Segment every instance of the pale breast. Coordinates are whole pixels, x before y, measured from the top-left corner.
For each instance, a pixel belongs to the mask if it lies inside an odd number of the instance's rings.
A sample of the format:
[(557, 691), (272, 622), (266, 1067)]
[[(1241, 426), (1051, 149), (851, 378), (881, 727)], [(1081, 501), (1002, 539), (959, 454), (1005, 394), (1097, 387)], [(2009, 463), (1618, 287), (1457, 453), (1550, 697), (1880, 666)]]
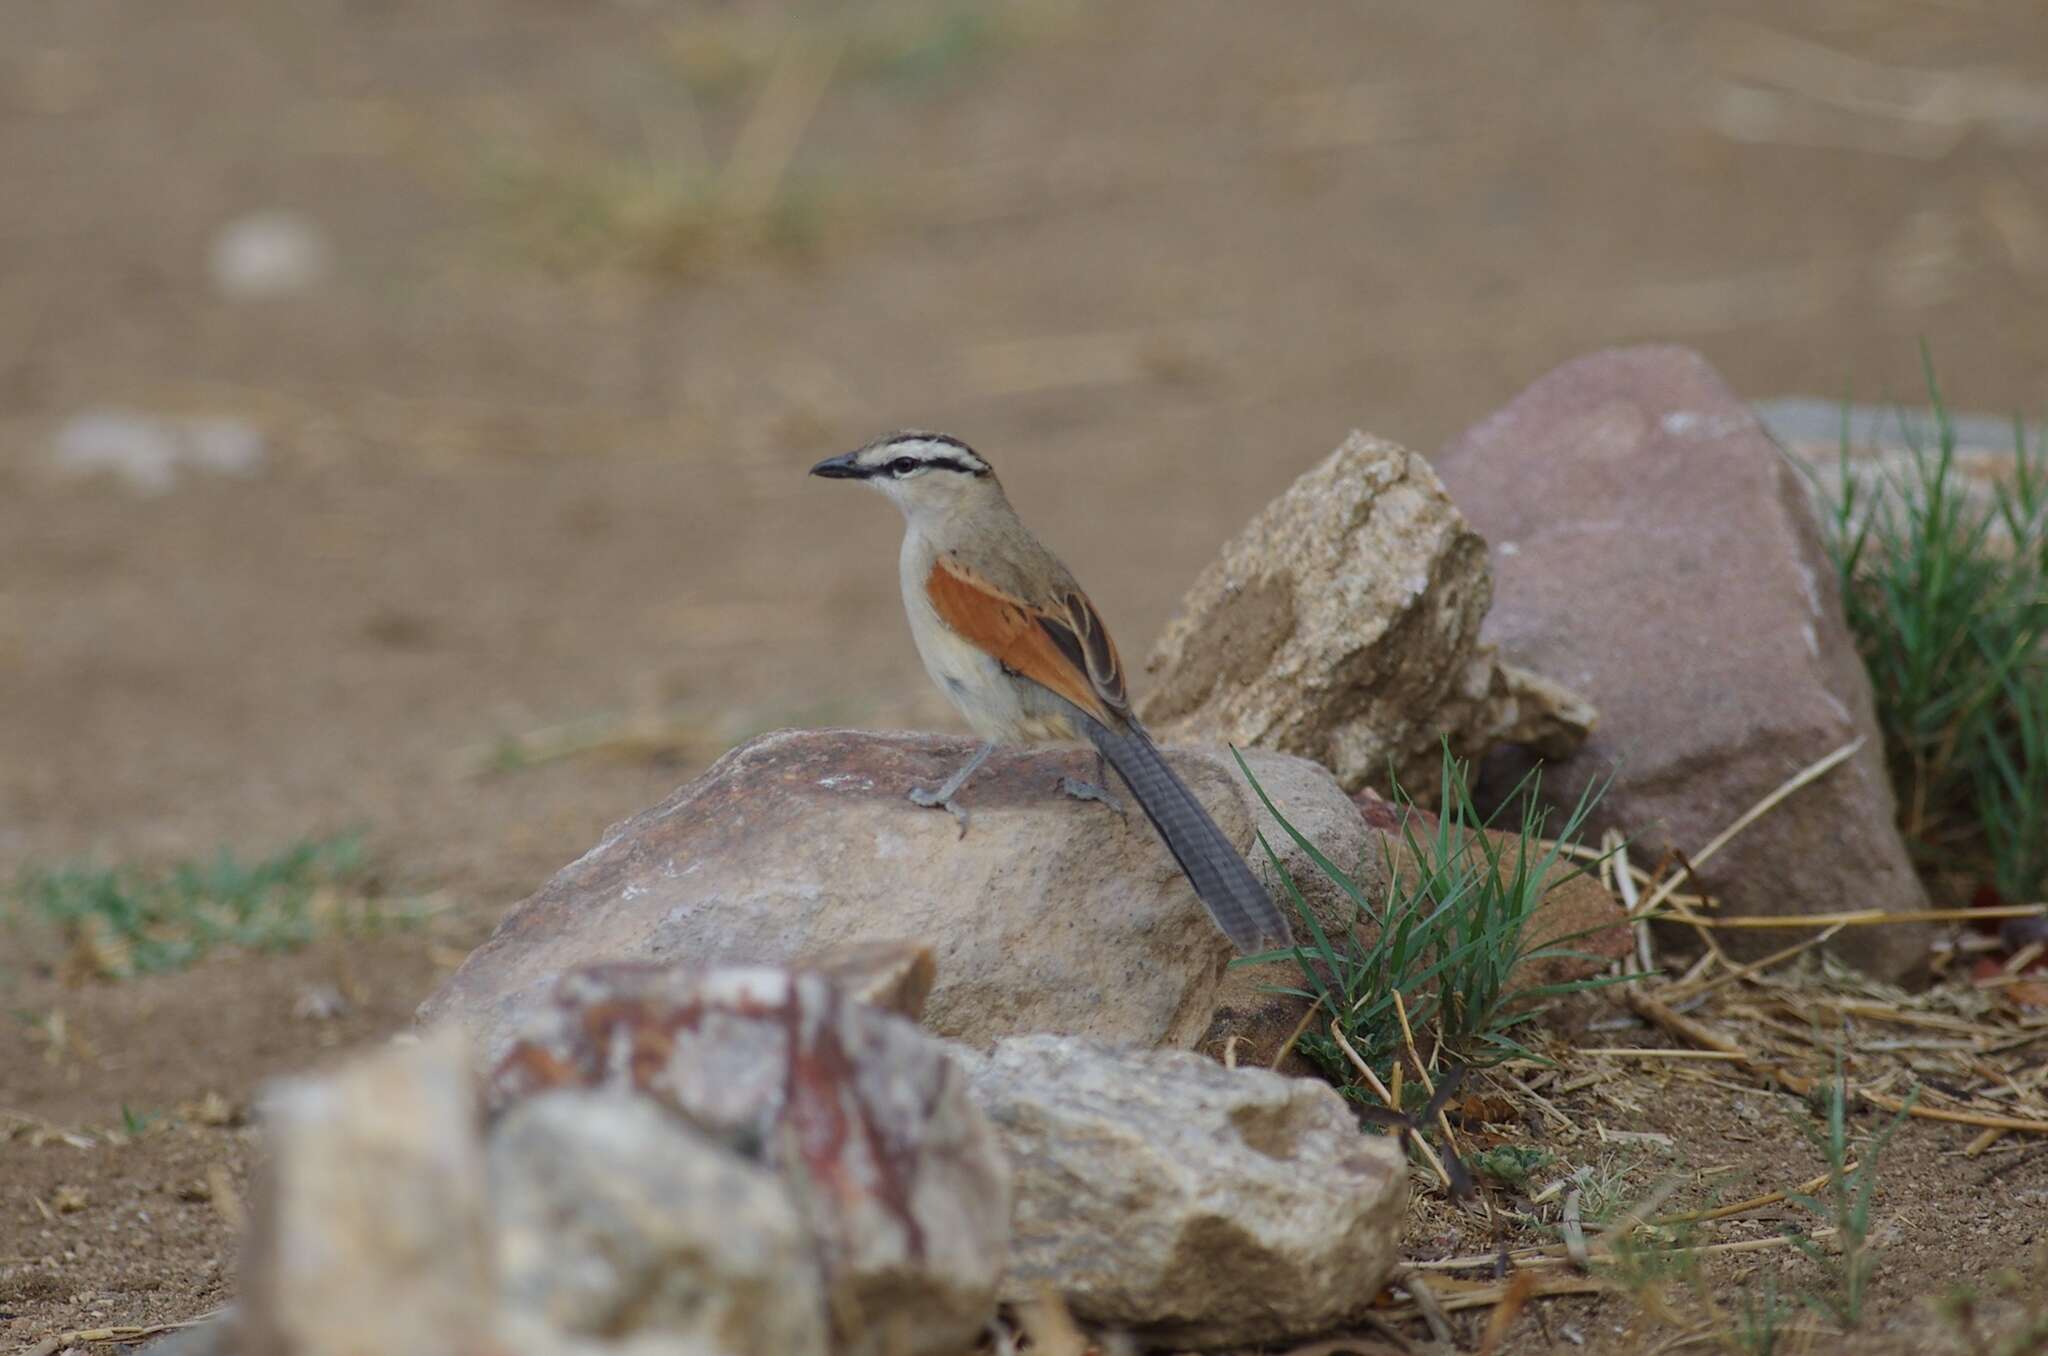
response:
[(913, 638), (928, 675), (982, 738), (1014, 743), (1070, 740), (1079, 736), (1068, 704), (1033, 683), (1008, 674), (994, 658), (956, 633), (938, 616), (929, 599), (924, 582), (930, 570), (933, 552), (912, 534), (906, 536), (901, 559), (901, 579), (904, 602)]

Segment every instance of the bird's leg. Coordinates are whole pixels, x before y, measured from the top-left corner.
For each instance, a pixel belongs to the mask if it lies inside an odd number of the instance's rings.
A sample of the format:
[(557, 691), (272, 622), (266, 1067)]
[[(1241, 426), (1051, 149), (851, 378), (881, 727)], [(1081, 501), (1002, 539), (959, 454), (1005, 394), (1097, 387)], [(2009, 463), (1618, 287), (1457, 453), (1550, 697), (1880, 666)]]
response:
[(908, 798), (917, 805), (928, 808), (944, 808), (955, 817), (959, 825), (959, 836), (964, 838), (969, 824), (969, 812), (956, 803), (954, 797), (997, 747), (996, 741), (991, 740), (984, 743), (969, 761), (952, 774), (942, 785), (933, 789), (914, 787), (908, 792)]
[(1085, 782), (1066, 776), (1061, 777), (1058, 783), (1058, 790), (1076, 799), (1086, 801), (1098, 801), (1118, 813), (1120, 817), (1127, 818), (1127, 812), (1122, 802), (1106, 788), (1106, 760), (1099, 750), (1096, 757), (1097, 769), (1095, 782)]

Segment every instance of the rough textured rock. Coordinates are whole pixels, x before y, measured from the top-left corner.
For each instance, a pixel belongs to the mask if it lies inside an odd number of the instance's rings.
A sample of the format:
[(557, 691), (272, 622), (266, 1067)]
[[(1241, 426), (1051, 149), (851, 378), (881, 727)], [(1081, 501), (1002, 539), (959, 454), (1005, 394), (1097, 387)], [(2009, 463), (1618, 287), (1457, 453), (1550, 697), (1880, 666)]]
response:
[(1423, 458), (1393, 444), (1354, 432), (1334, 453), (1263, 510), (1198, 578), (1147, 660), (1155, 683), (1140, 712), (1157, 733), (1180, 740), (1253, 746), (1298, 754), (1330, 768), (1347, 789), (1386, 784), (1390, 763), (1402, 786), (1425, 798), (1440, 784), (1440, 736), (1468, 758), (1509, 737), (1562, 757), (1582, 741), (1594, 718), (1590, 707), (1563, 687), (1501, 662), (1480, 638), (1491, 595), (1485, 548)]
[[(721, 964), (804, 964), (846, 944), (912, 936), (933, 950), (938, 970), (922, 1020), (941, 1035), (984, 1045), (1001, 1035), (1048, 1029), (1137, 1045), (1192, 1044), (1206, 1031), (1231, 947), (1211, 923), (1170, 854), (1144, 820), (1056, 793), (1061, 775), (1094, 776), (1092, 752), (1000, 750), (962, 795), (974, 818), (964, 839), (950, 816), (911, 805), (904, 791), (937, 781), (973, 751), (970, 742), (927, 736), (814, 731), (770, 734), (736, 749), (661, 805), (610, 831), (598, 846), (517, 907), (422, 1010), (423, 1017), (461, 1020), (494, 1056), (521, 1014), (542, 1005), (562, 972), (587, 963), (627, 960)], [(1256, 804), (1227, 751), (1174, 751), (1172, 760), (1233, 842), (1263, 871), (1253, 838)], [(1343, 792), (1319, 768), (1261, 753), (1252, 762), (1288, 813), (1308, 826), (1349, 820), (1352, 843), (1362, 842)], [(1340, 859), (1353, 850), (1335, 837), (1321, 844)]]
[(1008, 1174), (998, 1141), (967, 1095), (966, 1080), (945, 1046), (900, 1017), (854, 1001), (824, 975), (755, 968), (697, 971), (641, 965), (612, 965), (571, 974), (498, 1066), (488, 1086), (489, 1105), (501, 1110), (547, 1089), (602, 1087), (634, 1091), (682, 1115), (713, 1139), (767, 1163), (787, 1182), (819, 1251), (837, 1352), (883, 1356), (953, 1356), (973, 1340), (992, 1313), (1008, 1239)]
[(653, 1099), (627, 1093), (560, 1090), (515, 1105), (493, 1129), (487, 1154), (501, 1306), (511, 1328), (588, 1339), (690, 1341), (712, 1350), (820, 1356), (827, 1350), (826, 1307), (818, 1264), (791, 1193), (776, 1176), (705, 1136)]
[[(1832, 573), (1801, 483), (1742, 404), (1698, 354), (1669, 346), (1598, 352), (1555, 371), (1446, 447), (1436, 464), (1466, 514), (1494, 545), (1496, 592), (1485, 635), (1511, 660), (1556, 676), (1600, 705), (1600, 731), (1576, 757), (1546, 773), (1545, 790), (1566, 802), (1613, 767), (1619, 774), (1591, 826), (1619, 825), (1633, 835), (1636, 860), (1656, 860), (1668, 847), (1693, 852), (1801, 767), (1860, 735), (1863, 751), (1759, 820), (1703, 868), (1706, 886), (1732, 914), (1925, 908), (1925, 898), (1898, 835), (1866, 676), (1846, 631)], [(1833, 944), (1851, 958), (1884, 974), (1899, 974), (1924, 956), (1924, 937), (1904, 927), (1848, 929)]]
[(1052, 1288), (1084, 1320), (1136, 1330), (1149, 1340), (1184, 1346), (1246, 1344), (1310, 1336), (1342, 1326), (1364, 1312), (1397, 1260), (1408, 1194), (1407, 1170), (1395, 1139), (1363, 1133), (1339, 1096), (1325, 1084), (1253, 1070), (1228, 1070), (1188, 1052), (1121, 1052), (1074, 1038), (1038, 1036), (1005, 1040), (975, 1065), (972, 1090), (1007, 1144), (1015, 1171), (1014, 1256), (1004, 1286), (1006, 1296), (1023, 1301)]
[(484, 1170), (468, 1044), (457, 1031), (441, 1031), (418, 1044), (382, 1050), (327, 1077), (288, 1080), (271, 1088), (262, 1107), (268, 1151), (259, 1168), (241, 1286), (244, 1350), (271, 1356), (375, 1356), (398, 1351), (465, 1353), (489, 1351), (492, 1273)]
[(929, 947), (910, 941), (850, 942), (810, 956), (804, 966), (830, 978), (852, 999), (894, 1013), (915, 1022), (920, 1020), (936, 979), (936, 962)]

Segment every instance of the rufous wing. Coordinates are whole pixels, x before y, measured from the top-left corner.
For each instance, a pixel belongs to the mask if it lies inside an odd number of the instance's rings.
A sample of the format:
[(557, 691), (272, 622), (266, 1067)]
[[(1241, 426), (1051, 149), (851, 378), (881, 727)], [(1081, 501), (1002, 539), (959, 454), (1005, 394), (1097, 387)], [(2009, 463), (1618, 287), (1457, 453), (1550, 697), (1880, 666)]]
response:
[(1049, 689), (1105, 725), (1120, 726), (1128, 712), (1121, 660), (1097, 613), (1079, 590), (1069, 590), (1054, 608), (1041, 608), (1002, 590), (947, 556), (940, 556), (926, 578), (927, 594), (939, 618), (960, 636), (1018, 674)]

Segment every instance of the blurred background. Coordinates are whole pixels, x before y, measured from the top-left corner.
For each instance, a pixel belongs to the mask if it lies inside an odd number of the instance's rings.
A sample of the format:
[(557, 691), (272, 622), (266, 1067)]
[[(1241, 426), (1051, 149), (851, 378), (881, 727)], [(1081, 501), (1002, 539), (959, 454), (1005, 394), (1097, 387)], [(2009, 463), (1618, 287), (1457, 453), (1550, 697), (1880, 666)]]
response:
[(1218, 544), (1354, 426), (1430, 451), (1561, 360), (1602, 345), (1665, 339), (1701, 348), (1744, 396), (1919, 401), (1917, 342), (1929, 340), (1956, 406), (2038, 413), (2048, 348), (2048, 35), (2034, 6), (1955, 0), (1387, 5), (1325, 0), (921, 0), (868, 4), (327, 0), (17, 0), (0, 53), (0, 874), (51, 861), (155, 862), (360, 828), (387, 878), (476, 907), (479, 923), (750, 731), (818, 722), (957, 728), (918, 668), (896, 598), (896, 516), (882, 501), (804, 478), (811, 461), (901, 424), (953, 431), (990, 455), (1028, 521), (1076, 568), (1135, 660)]

